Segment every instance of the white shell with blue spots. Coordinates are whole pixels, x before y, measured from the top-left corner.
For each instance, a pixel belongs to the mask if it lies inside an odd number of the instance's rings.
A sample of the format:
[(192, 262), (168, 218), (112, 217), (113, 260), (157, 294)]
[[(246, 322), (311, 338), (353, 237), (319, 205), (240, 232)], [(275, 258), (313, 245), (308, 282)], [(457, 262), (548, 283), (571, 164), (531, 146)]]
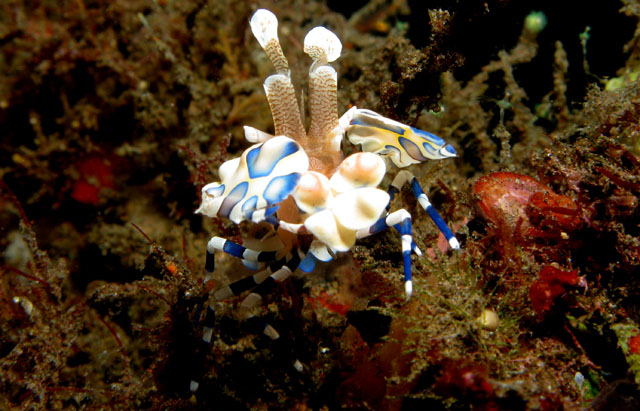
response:
[[(294, 190), (302, 173), (309, 169), (309, 161), (308, 157), (300, 145), (290, 138), (283, 136), (276, 136), (262, 143), (253, 145), (243, 152), (242, 156), (225, 162), (219, 169), (220, 183), (211, 183), (202, 188), (202, 204), (196, 212), (211, 217), (225, 217), (236, 223), (246, 220), (257, 222), (264, 220), (265, 215), (269, 215), (276, 211), (278, 204), (289, 196)], [(267, 210), (266, 212), (254, 213), (258, 210)]]
[(392, 120), (370, 110), (362, 109), (352, 110), (352, 117), (350, 121), (350, 126), (347, 131), (350, 142), (354, 144), (361, 144), (363, 151), (388, 156), (398, 168), (423, 162), (430, 159), (434, 160), (457, 156), (454, 148), (439, 137), (435, 135)]

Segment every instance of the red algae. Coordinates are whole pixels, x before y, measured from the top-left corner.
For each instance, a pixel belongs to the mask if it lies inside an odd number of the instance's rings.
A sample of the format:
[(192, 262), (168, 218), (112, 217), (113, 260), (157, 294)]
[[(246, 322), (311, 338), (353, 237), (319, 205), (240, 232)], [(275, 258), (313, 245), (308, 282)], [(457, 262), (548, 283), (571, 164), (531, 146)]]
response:
[(477, 399), (488, 399), (493, 393), (493, 387), (487, 380), (489, 373), (485, 365), (462, 360), (446, 360), (441, 363), (442, 371), (435, 384), (436, 391), (444, 395), (451, 396), (460, 395)]
[(319, 305), (334, 313), (344, 316), (351, 309), (350, 305), (339, 302), (336, 302), (334, 297), (330, 296), (326, 291), (322, 291), (317, 297), (310, 297), (309, 299), (313, 306)]
[(543, 314), (552, 308), (556, 298), (565, 293), (568, 287), (577, 285), (580, 281), (576, 271), (565, 271), (547, 264), (542, 269), (537, 280), (530, 286), (529, 294), (532, 306), (539, 315)]
[(476, 208), (479, 214), (489, 225), (489, 236), (499, 240), (503, 257), (514, 258), (517, 246), (534, 253), (544, 260), (556, 260), (562, 252), (563, 242), (573, 232), (581, 227), (582, 219), (578, 205), (569, 197), (555, 193), (550, 188), (532, 177), (510, 172), (496, 172), (477, 179), (472, 189)]
[(521, 238), (531, 227), (526, 211), (531, 197), (534, 193), (544, 191), (546, 187), (534, 179), (524, 175), (508, 172), (496, 172), (478, 179), (473, 186), (472, 190), (476, 200), (475, 205), (480, 215), (490, 223), (495, 235), (500, 238), (505, 246), (516, 239)]
[(79, 179), (75, 181), (72, 191), (71, 196), (74, 200), (85, 204), (96, 205), (100, 202), (100, 193), (104, 188), (115, 189), (115, 178), (112, 166), (108, 160), (97, 157), (92, 157), (78, 163), (76, 167), (79, 174)]
[(630, 340), (628, 340), (630, 354), (640, 355), (640, 334), (638, 334), (628, 339)]
[(578, 208), (574, 201), (568, 197), (554, 193), (550, 188), (531, 177), (510, 172), (496, 172), (478, 179), (473, 187), (473, 193), (476, 199), (476, 206), (481, 216), (493, 225), (501, 238), (506, 241), (522, 238), (527, 235), (540, 235), (540, 227), (550, 220), (554, 220), (559, 227), (571, 230), (575, 229), (580, 223)]

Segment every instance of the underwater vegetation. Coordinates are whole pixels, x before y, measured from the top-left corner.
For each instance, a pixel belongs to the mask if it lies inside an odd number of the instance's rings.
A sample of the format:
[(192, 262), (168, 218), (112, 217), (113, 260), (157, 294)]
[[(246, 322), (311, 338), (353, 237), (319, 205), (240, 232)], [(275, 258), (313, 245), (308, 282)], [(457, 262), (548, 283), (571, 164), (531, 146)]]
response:
[[(0, 409), (427, 409), (640, 409), (640, 131), (639, 120), (640, 3), (634, 0), (604, 2), (375, 0), (350, 2), (286, 0), (244, 1), (4, 1), (0, 6), (0, 274)], [(303, 39), (312, 27), (325, 26), (343, 41), (340, 57), (329, 64), (337, 73), (337, 112), (366, 108), (396, 122), (432, 133), (452, 145), (458, 157), (407, 166), (461, 244), (455, 251), (407, 186), (394, 196), (392, 210), (405, 209), (411, 216), (413, 241), (423, 254), (411, 256), (413, 293), (407, 302), (400, 234), (392, 229), (364, 238), (307, 274), (298, 270), (263, 296), (250, 315), (278, 331), (279, 339), (268, 338), (240, 311), (245, 294), (215, 299), (217, 289), (253, 273), (233, 256), (217, 253), (214, 274), (204, 272), (207, 243), (215, 235), (254, 249), (273, 227), (198, 215), (203, 186), (222, 179), (217, 169), (247, 150), (244, 125), (273, 135), (276, 131), (262, 81), (275, 71), (249, 28), (250, 17), (261, 7), (278, 15), (280, 37), (301, 112), (313, 112), (307, 77), (312, 59), (303, 52)], [(382, 192), (395, 184), (389, 173), (375, 185)], [(345, 140), (341, 146), (346, 158), (361, 149)]]

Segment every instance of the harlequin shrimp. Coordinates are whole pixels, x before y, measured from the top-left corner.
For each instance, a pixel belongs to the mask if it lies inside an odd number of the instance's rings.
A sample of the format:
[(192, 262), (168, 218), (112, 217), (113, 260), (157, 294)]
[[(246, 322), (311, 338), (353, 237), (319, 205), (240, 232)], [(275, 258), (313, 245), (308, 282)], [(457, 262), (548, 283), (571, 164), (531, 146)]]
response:
[[(399, 168), (431, 159), (442, 159), (457, 156), (454, 148), (439, 137), (384, 117), (372, 111), (353, 107), (338, 118), (336, 70), (328, 64), (340, 56), (342, 45), (337, 36), (324, 27), (315, 27), (304, 38), (304, 52), (313, 60), (309, 72), (309, 100), (310, 126), (306, 131), (291, 78), (288, 63), (278, 40), (276, 15), (261, 8), (250, 19), (251, 30), (277, 71), (265, 80), (264, 88), (274, 122), (274, 136), (246, 125), (244, 129), (246, 140), (255, 144), (245, 150), (240, 157), (224, 162), (219, 169), (220, 182), (209, 183), (202, 188), (202, 203), (196, 212), (211, 217), (224, 217), (237, 224), (244, 221), (270, 223), (278, 243), (275, 249), (252, 249), (217, 236), (208, 241), (205, 268), (207, 282), (215, 270), (215, 253), (220, 251), (240, 259), (249, 267), (261, 271), (214, 291), (214, 298), (219, 301), (252, 289), (239, 306), (245, 320), (252, 317), (251, 309), (261, 301), (261, 295), (276, 283), (284, 280), (296, 270), (311, 272), (318, 261), (325, 262), (332, 260), (337, 253), (349, 251), (358, 240), (392, 227), (400, 233), (403, 253), (405, 295), (408, 300), (412, 293), (411, 252), (422, 255), (412, 238), (411, 216), (405, 209), (389, 212), (391, 201), (405, 184), (409, 184), (419, 203), (444, 235), (452, 249), (459, 249), (459, 242), (431, 203), (414, 176), (407, 171), (399, 171), (387, 192), (378, 188), (386, 172), (385, 156)], [(363, 150), (344, 158), (341, 147), (344, 137)], [(278, 332), (265, 323), (262, 332), (273, 339), (278, 339)], [(210, 320), (205, 319), (204, 341), (209, 342), (212, 333)]]

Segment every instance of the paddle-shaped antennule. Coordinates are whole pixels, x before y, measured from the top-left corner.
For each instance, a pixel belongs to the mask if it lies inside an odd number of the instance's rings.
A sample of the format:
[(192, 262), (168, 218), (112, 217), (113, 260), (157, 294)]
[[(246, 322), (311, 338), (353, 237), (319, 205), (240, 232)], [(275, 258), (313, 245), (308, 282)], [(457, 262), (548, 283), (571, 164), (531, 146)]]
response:
[(272, 12), (265, 9), (259, 9), (253, 15), (250, 22), (252, 32), (276, 69), (277, 73), (268, 77), (264, 83), (264, 87), (274, 121), (275, 135), (284, 135), (294, 139), (306, 147), (306, 134), (301, 117), (294, 87), (291, 81), (288, 63), (279, 42), (277, 32), (278, 22), (277, 18)]
[(324, 27), (316, 27), (306, 34), (304, 41), (304, 52), (314, 59), (309, 72), (309, 93), (310, 97), (309, 107), (311, 118), (309, 133), (308, 152), (313, 157), (322, 158), (324, 162), (331, 163), (326, 167), (331, 170), (342, 160), (342, 156), (340, 144), (343, 136), (343, 132), (334, 132), (338, 124), (337, 93), (337, 71), (326, 63), (334, 61), (340, 56), (342, 45), (338, 37), (332, 32)]
[(280, 45), (277, 32), (278, 28), (278, 21), (276, 16), (271, 11), (264, 9), (258, 9), (251, 18), (250, 25), (252, 32), (259, 43), (279, 73), (289, 73), (289, 69), (288, 62), (284, 54)]

